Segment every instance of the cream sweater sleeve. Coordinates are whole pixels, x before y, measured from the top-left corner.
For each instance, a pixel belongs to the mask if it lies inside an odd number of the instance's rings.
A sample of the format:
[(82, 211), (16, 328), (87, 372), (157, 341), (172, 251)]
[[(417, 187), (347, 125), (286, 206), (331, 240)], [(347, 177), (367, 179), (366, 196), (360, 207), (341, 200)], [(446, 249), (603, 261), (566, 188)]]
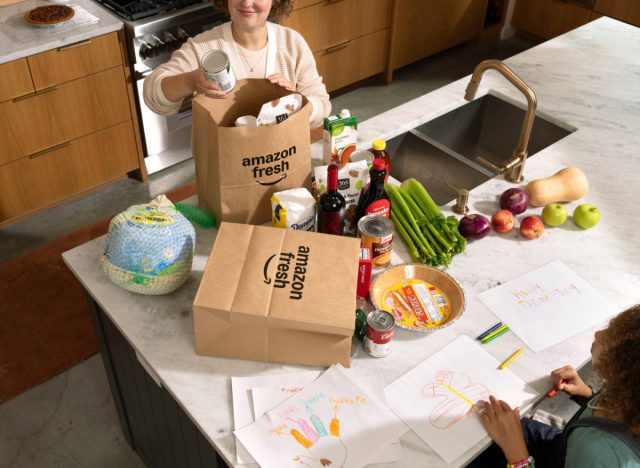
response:
[(181, 48), (173, 53), (170, 60), (156, 68), (152, 73), (145, 78), (143, 89), (143, 97), (146, 104), (153, 112), (162, 115), (169, 115), (177, 113), (183, 101), (173, 102), (165, 97), (161, 87), (161, 82), (165, 77), (190, 72), (200, 67), (201, 57), (208, 51), (223, 48), (221, 32), (215, 28), (189, 39)]
[(318, 73), (315, 60), (309, 46), (301, 35), (295, 30), (280, 26), (279, 51), (284, 63), (277, 63), (277, 68), (284, 68), (277, 71), (284, 76), (288, 76), (291, 82), (295, 84), (296, 91), (306, 96), (313, 106), (313, 110), (310, 119), (312, 127), (321, 126), (324, 118), (330, 114), (331, 108), (329, 97), (321, 77)]

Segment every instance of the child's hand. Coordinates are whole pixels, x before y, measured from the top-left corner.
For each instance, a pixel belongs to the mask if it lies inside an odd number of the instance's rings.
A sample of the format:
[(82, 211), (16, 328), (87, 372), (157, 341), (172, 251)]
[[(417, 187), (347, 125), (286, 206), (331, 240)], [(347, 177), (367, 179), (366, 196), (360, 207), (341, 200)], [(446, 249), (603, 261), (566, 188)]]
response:
[(528, 458), (528, 453), (520, 421), (519, 408), (512, 410), (506, 402), (497, 399), (492, 395), (489, 402), (482, 401), (477, 403), (481, 409), (479, 413), (480, 420), (483, 426), (493, 440), (503, 451), (508, 462), (513, 463)]
[(553, 386), (559, 390), (563, 391), (570, 395), (590, 398), (593, 393), (590, 387), (587, 386), (578, 374), (578, 372), (571, 366), (568, 365), (551, 372), (550, 376)]
[(214, 98), (226, 98), (226, 93), (220, 90), (217, 84), (210, 82), (205, 75), (203, 70), (197, 69), (189, 73), (189, 77), (190, 85), (193, 91), (199, 94), (204, 94), (209, 97)]
[(266, 78), (272, 83), (280, 86), (289, 91), (294, 91), (293, 87), (290, 82), (279, 74), (273, 74)]

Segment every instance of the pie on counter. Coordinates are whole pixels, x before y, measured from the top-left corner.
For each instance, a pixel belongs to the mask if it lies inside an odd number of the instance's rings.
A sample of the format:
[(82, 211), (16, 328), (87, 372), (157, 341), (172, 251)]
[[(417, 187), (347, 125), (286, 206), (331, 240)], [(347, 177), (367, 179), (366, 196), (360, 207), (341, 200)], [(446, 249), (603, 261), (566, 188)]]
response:
[(47, 6), (42, 6), (29, 10), (25, 15), (25, 20), (31, 24), (42, 25), (54, 25), (71, 19), (74, 15), (74, 9), (65, 5), (49, 5)]

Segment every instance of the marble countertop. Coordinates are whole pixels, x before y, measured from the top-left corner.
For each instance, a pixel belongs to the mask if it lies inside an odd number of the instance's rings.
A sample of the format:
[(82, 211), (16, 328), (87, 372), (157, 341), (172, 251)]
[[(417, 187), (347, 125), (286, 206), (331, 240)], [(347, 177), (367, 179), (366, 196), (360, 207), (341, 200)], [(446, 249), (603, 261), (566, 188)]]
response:
[[(56, 2), (44, 0), (28, 0), (0, 8), (0, 64), (15, 60), (59, 47), (88, 39), (122, 29), (124, 23), (113, 15), (90, 0), (70, 0), (63, 2)], [(77, 5), (99, 20), (94, 23), (79, 23), (74, 26), (67, 23), (51, 27), (42, 27), (28, 24), (22, 19), (25, 12), (38, 6), (60, 4), (72, 6)]]
[[(381, 359), (372, 358), (360, 350), (351, 363), (356, 375), (379, 375), (387, 385), (461, 334), (476, 336), (498, 320), (477, 298), (477, 294), (559, 258), (622, 310), (640, 301), (640, 252), (633, 203), (639, 187), (640, 164), (640, 29), (608, 18), (603, 18), (506, 60), (507, 64), (537, 92), (539, 113), (578, 130), (527, 160), (524, 185), (529, 181), (552, 174), (569, 165), (580, 167), (590, 180), (591, 189), (585, 199), (568, 204), (570, 214), (577, 204), (585, 202), (597, 205), (603, 215), (598, 226), (583, 232), (569, 221), (560, 228), (547, 229), (540, 239), (529, 241), (517, 235), (491, 235), (480, 241), (470, 243), (464, 253), (456, 257), (447, 271), (464, 287), (467, 307), (462, 318), (449, 327), (424, 337), (400, 329), (395, 335), (391, 355)], [(172, 394), (230, 465), (235, 463), (230, 377), (289, 372), (306, 367), (197, 356), (195, 352), (191, 306), (216, 232), (199, 230), (193, 271), (187, 283), (170, 296), (148, 297), (132, 294), (110, 283), (100, 268), (99, 260), (105, 241), (104, 236), (63, 254), (65, 262), (136, 350), (141, 361), (158, 382)], [(364, 149), (374, 137), (391, 138), (465, 103), (463, 98), (467, 77), (361, 123), (359, 130), (359, 146)], [(565, 363), (578, 367), (590, 360), (589, 350), (595, 329), (591, 329), (536, 354), (525, 346), (524, 352), (509, 368), (542, 394), (548, 390), (548, 373)], [(402, 438), (405, 458), (393, 467), (446, 466), (442, 460), (411, 431)], [(476, 188), (470, 194), (470, 210), (490, 216), (496, 208), (496, 196), (514, 185), (497, 176)], [(477, 96), (491, 92), (524, 105), (524, 98), (498, 73), (486, 71)], [(523, 344), (512, 332), (486, 345), (487, 350), (500, 361)], [(461, 466), (489, 443), (488, 437), (450, 466)], [(409, 260), (403, 244), (394, 242), (393, 264)], [(321, 143), (312, 144), (314, 160), (321, 158)], [(540, 208), (527, 213), (540, 214)], [(450, 214), (450, 205), (442, 210)]]

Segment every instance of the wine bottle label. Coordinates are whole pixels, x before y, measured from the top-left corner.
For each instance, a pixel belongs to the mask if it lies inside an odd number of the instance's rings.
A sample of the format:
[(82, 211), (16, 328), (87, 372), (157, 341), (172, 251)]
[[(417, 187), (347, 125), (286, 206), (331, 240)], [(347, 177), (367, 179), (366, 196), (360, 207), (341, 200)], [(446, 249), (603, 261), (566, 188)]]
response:
[(365, 216), (370, 215), (374, 215), (383, 216), (389, 218), (390, 214), (390, 204), (389, 200), (385, 199), (379, 199), (370, 204), (365, 210), (364, 214)]

